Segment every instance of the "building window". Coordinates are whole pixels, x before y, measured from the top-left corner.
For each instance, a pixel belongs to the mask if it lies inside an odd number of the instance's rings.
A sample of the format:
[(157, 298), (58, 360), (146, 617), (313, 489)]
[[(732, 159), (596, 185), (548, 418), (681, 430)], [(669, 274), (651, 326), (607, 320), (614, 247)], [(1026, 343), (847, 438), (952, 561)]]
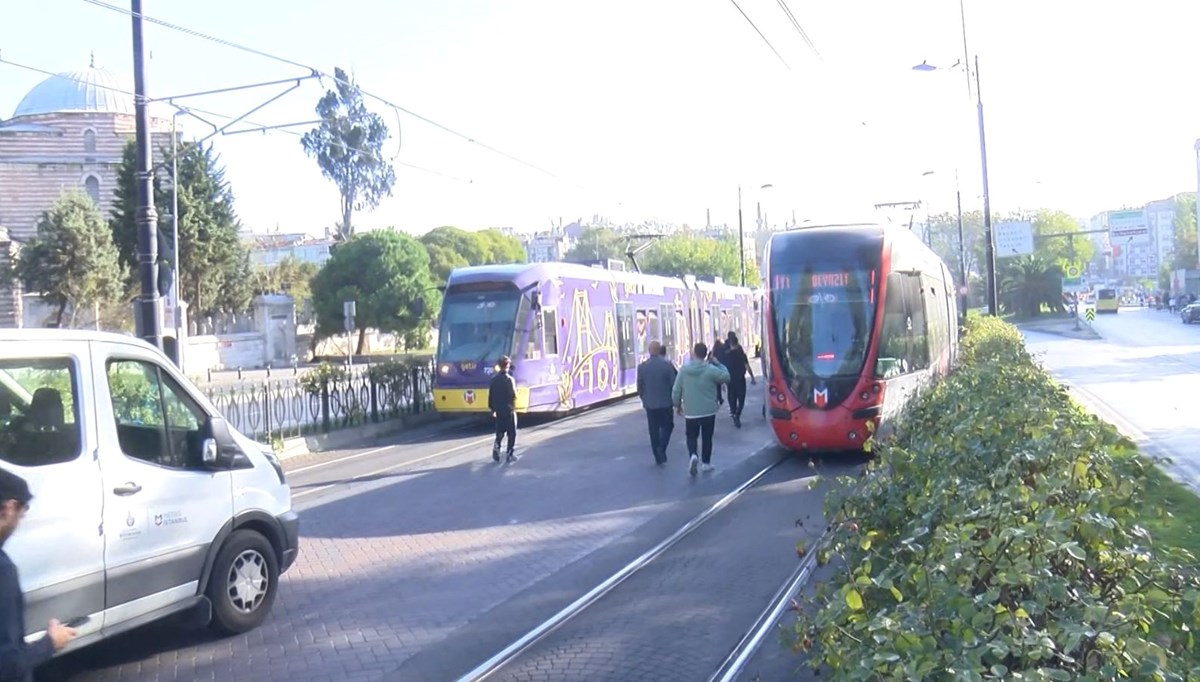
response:
[(94, 130), (88, 129), (84, 131), (84, 149), (86, 154), (94, 154), (96, 151), (96, 134)]
[(86, 194), (99, 206), (100, 204), (100, 190), (99, 179), (93, 175), (89, 175), (84, 182)]

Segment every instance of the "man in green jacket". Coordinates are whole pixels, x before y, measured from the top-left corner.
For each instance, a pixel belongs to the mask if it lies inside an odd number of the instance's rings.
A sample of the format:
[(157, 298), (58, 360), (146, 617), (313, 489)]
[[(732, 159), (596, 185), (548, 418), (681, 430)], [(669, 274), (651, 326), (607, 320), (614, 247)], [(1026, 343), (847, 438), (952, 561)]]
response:
[(678, 413), (685, 417), (686, 435), (689, 456), (689, 474), (695, 475), (700, 462), (697, 456), (697, 440), (701, 441), (700, 450), (704, 471), (711, 471), (712, 440), (718, 406), (719, 387), (730, 381), (730, 375), (726, 368), (718, 362), (703, 342), (694, 345), (692, 359), (681, 367), (673, 385), (672, 396), (673, 403)]

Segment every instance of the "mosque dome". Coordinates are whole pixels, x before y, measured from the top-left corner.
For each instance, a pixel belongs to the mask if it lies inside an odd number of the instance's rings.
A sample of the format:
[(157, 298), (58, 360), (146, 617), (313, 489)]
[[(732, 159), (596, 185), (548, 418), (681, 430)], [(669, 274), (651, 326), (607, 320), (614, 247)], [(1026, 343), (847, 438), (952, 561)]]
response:
[(133, 84), (130, 79), (103, 68), (95, 67), (94, 62), (87, 68), (50, 77), (38, 84), (25, 95), (16, 108), (13, 117), (66, 112), (81, 112), (134, 114)]

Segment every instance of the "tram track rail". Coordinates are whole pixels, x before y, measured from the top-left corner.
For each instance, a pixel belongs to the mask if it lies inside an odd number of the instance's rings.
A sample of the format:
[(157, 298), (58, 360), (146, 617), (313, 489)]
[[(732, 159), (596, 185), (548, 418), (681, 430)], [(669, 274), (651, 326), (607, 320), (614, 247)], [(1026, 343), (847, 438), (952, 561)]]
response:
[[(459, 682), (480, 682), (494, 677), (532, 648), (545, 640), (569, 622), (582, 614), (627, 580), (649, 566), (657, 559), (714, 518), (762, 481), (773, 471), (793, 457), (792, 453), (782, 453), (766, 466), (760, 469), (714, 503), (689, 520), (670, 535), (647, 550), (591, 589), (459, 678)], [(757, 456), (774, 447), (773, 440), (758, 449), (752, 456)], [(755, 645), (760, 644), (766, 631), (752, 638)], [(799, 580), (806, 580), (811, 573), (810, 567)], [(796, 581), (797, 576), (792, 575), (790, 582)]]

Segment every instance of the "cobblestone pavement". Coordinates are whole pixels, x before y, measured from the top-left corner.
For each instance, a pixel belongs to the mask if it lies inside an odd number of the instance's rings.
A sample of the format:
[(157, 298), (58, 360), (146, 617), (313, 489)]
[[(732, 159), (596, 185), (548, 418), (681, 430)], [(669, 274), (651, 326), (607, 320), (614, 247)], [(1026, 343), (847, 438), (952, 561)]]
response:
[[(501, 671), (495, 678), (506, 682), (547, 682), (558, 680), (657, 682), (707, 680), (770, 602), (771, 597), (798, 565), (797, 542), (810, 545), (824, 529), (822, 506), (826, 486), (819, 484), (816, 473), (799, 458), (786, 461), (715, 517)], [(828, 475), (849, 473), (849, 463), (827, 470)]]
[[(149, 626), (72, 654), (58, 661), (57, 670), (76, 680), (270, 680), (447, 679), (447, 671), (471, 667), (596, 584), (776, 456), (761, 449), (769, 439), (758, 390), (751, 397), (744, 429), (737, 430), (723, 417), (715, 434), (717, 472), (692, 479), (686, 473), (679, 419), (667, 468), (654, 467), (642, 413), (636, 399), (521, 431), (518, 451), (523, 458), (513, 466), (492, 464), (484, 430), (474, 425), (453, 436), (343, 453), (289, 467), (295, 505), (301, 514), (302, 548), (296, 564), (283, 579), (273, 614), (261, 628), (240, 637), (216, 639), (186, 626), (183, 617)], [(420, 675), (395, 677), (397, 669), (418, 654)]]

